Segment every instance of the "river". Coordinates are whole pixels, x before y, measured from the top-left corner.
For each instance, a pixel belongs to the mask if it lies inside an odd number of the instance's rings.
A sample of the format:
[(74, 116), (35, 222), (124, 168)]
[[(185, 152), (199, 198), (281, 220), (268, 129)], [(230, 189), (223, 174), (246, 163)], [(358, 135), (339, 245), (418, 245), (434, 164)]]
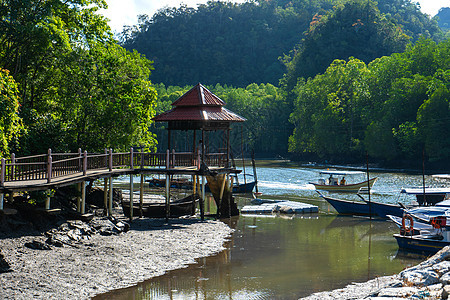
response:
[[(295, 216), (267, 216), (245, 215), (222, 221), (229, 223), (236, 230), (226, 245), (226, 250), (215, 256), (202, 259), (198, 263), (185, 269), (173, 271), (163, 276), (152, 279), (130, 288), (115, 291), (104, 295), (103, 299), (297, 299), (315, 292), (340, 288), (352, 282), (361, 282), (377, 277), (396, 273), (409, 266), (419, 263), (424, 257), (399, 253), (397, 244), (392, 235), (398, 228), (392, 223), (383, 219), (345, 216), (338, 216), (330, 205), (318, 196), (310, 182), (318, 179), (319, 168), (265, 163), (258, 167), (258, 188), (266, 199), (286, 199), (310, 203), (319, 206), (320, 213)], [(399, 193), (401, 187), (422, 185), (422, 176), (403, 173), (373, 172), (369, 176), (378, 178), (371, 195), (371, 200), (389, 203), (407, 202), (413, 199), (402, 197)], [(237, 197), (238, 207), (250, 204), (250, 197)], [(358, 199), (353, 194), (333, 194), (345, 199)], [(431, 177), (426, 176), (427, 185), (432, 183)]]

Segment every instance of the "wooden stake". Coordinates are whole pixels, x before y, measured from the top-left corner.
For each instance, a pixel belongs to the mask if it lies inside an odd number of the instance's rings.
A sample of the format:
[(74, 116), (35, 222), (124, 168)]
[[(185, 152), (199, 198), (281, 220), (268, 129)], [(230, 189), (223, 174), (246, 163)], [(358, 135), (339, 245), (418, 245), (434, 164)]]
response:
[(133, 217), (133, 193), (134, 191), (133, 174), (130, 174), (130, 221), (132, 221)]
[(107, 212), (108, 198), (108, 179), (106, 176), (104, 179), (104, 211)]
[(85, 214), (85, 208), (86, 192), (86, 188), (85, 181), (82, 182), (81, 191), (81, 212), (80, 212), (81, 214)]
[(139, 211), (139, 217), (142, 218), (143, 216), (143, 205), (144, 187), (144, 176), (145, 175), (141, 174), (140, 181), (140, 194)]
[(109, 182), (109, 199), (108, 212), (108, 216), (110, 216), (112, 215), (113, 205), (113, 177), (110, 177)]

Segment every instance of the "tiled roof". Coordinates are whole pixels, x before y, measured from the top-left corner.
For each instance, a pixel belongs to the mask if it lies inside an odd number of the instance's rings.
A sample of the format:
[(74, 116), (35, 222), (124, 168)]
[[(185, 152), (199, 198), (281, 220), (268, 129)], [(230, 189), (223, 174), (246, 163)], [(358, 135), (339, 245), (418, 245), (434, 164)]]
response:
[(225, 102), (211, 92), (205, 87), (199, 83), (187, 92), (174, 102), (173, 101), (172, 106), (224, 106)]
[(239, 122), (247, 121), (246, 119), (238, 115), (223, 107), (226, 104), (221, 99), (209, 91), (209, 90), (199, 83), (174, 102), (172, 104), (173, 108), (166, 112), (159, 114), (152, 119), (157, 122), (184, 121), (216, 121)]

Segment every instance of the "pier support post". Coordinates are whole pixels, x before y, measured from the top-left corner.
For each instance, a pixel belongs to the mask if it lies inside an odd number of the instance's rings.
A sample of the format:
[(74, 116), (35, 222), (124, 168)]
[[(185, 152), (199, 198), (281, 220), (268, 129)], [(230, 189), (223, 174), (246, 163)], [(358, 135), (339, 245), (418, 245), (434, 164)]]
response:
[(77, 183), (77, 212), (81, 213), (81, 183)]
[(81, 209), (80, 213), (83, 214), (85, 214), (85, 208), (86, 192), (86, 187), (85, 182), (84, 180), (81, 184)]
[(205, 194), (206, 196), (205, 189), (205, 177), (206, 176), (202, 175), (202, 179), (201, 194), (202, 195), (200, 201), (200, 209), (201, 219), (203, 222), (204, 218), (204, 208)]
[(4, 194), (2, 193), (0, 193), (0, 210), (3, 210), (4, 208)]
[(139, 217), (142, 218), (143, 216), (143, 203), (144, 185), (144, 176), (145, 175), (141, 174), (140, 179), (140, 193), (139, 210)]
[(108, 179), (106, 176), (104, 179), (104, 209), (105, 214), (107, 214), (108, 198)]
[(166, 221), (168, 224), (170, 213), (170, 175), (168, 174), (166, 174), (165, 190), (166, 202), (165, 201), (166, 209)]
[(129, 199), (130, 203), (130, 221), (132, 221), (133, 217), (133, 193), (134, 191), (133, 174), (130, 174), (130, 195)]
[(109, 180), (109, 199), (108, 212), (108, 216), (110, 216), (112, 215), (113, 203), (113, 177), (110, 177)]
[(45, 210), (48, 210), (46, 211), (50, 210), (50, 197), (48, 192), (45, 200)]

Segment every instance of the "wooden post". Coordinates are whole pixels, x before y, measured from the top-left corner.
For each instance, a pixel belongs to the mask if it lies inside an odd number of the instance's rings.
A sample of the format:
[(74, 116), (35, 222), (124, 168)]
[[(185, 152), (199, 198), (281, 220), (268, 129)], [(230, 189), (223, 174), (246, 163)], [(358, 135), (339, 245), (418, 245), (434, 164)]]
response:
[(77, 212), (81, 213), (81, 183), (78, 183), (77, 186)]
[(141, 219), (143, 216), (143, 203), (144, 185), (144, 174), (141, 174), (140, 181), (140, 194), (139, 211), (139, 215)]
[(78, 165), (78, 169), (81, 173), (82, 171), (82, 154), (83, 156), (82, 149), (80, 148), (78, 148), (78, 158), (79, 156)]
[(46, 211), (50, 210), (50, 197), (48, 194), (45, 200), (45, 210), (48, 210)]
[(49, 183), (51, 182), (52, 172), (52, 161), (51, 150), (49, 147), (48, 152), (47, 169), (47, 182)]
[(175, 149), (172, 149), (172, 158), (171, 162), (172, 162), (171, 166), (174, 167), (176, 166), (175, 153)]
[(88, 155), (86, 150), (84, 151), (83, 164), (83, 175), (86, 176), (87, 172), (87, 157)]
[(169, 169), (170, 167), (170, 151), (171, 150), (167, 149), (166, 154), (166, 169)]
[(142, 146), (141, 148), (141, 159), (140, 166), (142, 170), (144, 167), (144, 151)]
[(200, 201), (200, 209), (201, 219), (203, 222), (204, 218), (204, 208), (205, 194), (206, 196), (205, 189), (205, 177), (206, 176), (202, 175), (202, 185), (201, 196), (202, 194)]
[(104, 150), (105, 158), (105, 167), (108, 168), (108, 149), (105, 148)]
[(11, 156), (11, 164), (12, 162), (11, 171), (11, 179), (14, 180), (15, 170), (15, 153), (12, 153)]
[(133, 174), (130, 174), (130, 221), (132, 221), (133, 217), (133, 195), (134, 189)]
[(3, 158), (1, 158), (1, 162), (0, 177), (0, 186), (4, 186), (5, 176), (6, 172), (6, 168), (5, 159)]
[(81, 184), (81, 209), (80, 213), (83, 214), (85, 214), (85, 209), (86, 193), (86, 187), (85, 182), (84, 180)]
[(130, 169), (133, 169), (134, 167), (134, 154), (133, 147), (131, 147), (130, 150)]
[(106, 176), (104, 179), (104, 211), (107, 215), (108, 198), (108, 179)]
[(2, 193), (0, 193), (0, 210), (3, 210), (4, 208), (4, 194)]
[(197, 170), (199, 170), (201, 166), (201, 151), (202, 150), (198, 149), (197, 154)]
[[(167, 172), (166, 174), (165, 191), (165, 195), (166, 217), (166, 221), (168, 224), (170, 213), (170, 176)], [(170, 157), (170, 153), (169, 149), (167, 149), (166, 156), (166, 169), (169, 169), (170, 162), (169, 161)]]
[(110, 216), (112, 215), (113, 205), (113, 177), (110, 177), (109, 182), (109, 199), (108, 212), (108, 216)]
[(166, 173), (165, 191), (166, 201), (165, 200), (166, 210), (166, 222), (168, 223), (170, 215), (170, 175)]
[(113, 163), (113, 155), (111, 147), (109, 150), (109, 162), (108, 164), (110, 173), (112, 171)]

